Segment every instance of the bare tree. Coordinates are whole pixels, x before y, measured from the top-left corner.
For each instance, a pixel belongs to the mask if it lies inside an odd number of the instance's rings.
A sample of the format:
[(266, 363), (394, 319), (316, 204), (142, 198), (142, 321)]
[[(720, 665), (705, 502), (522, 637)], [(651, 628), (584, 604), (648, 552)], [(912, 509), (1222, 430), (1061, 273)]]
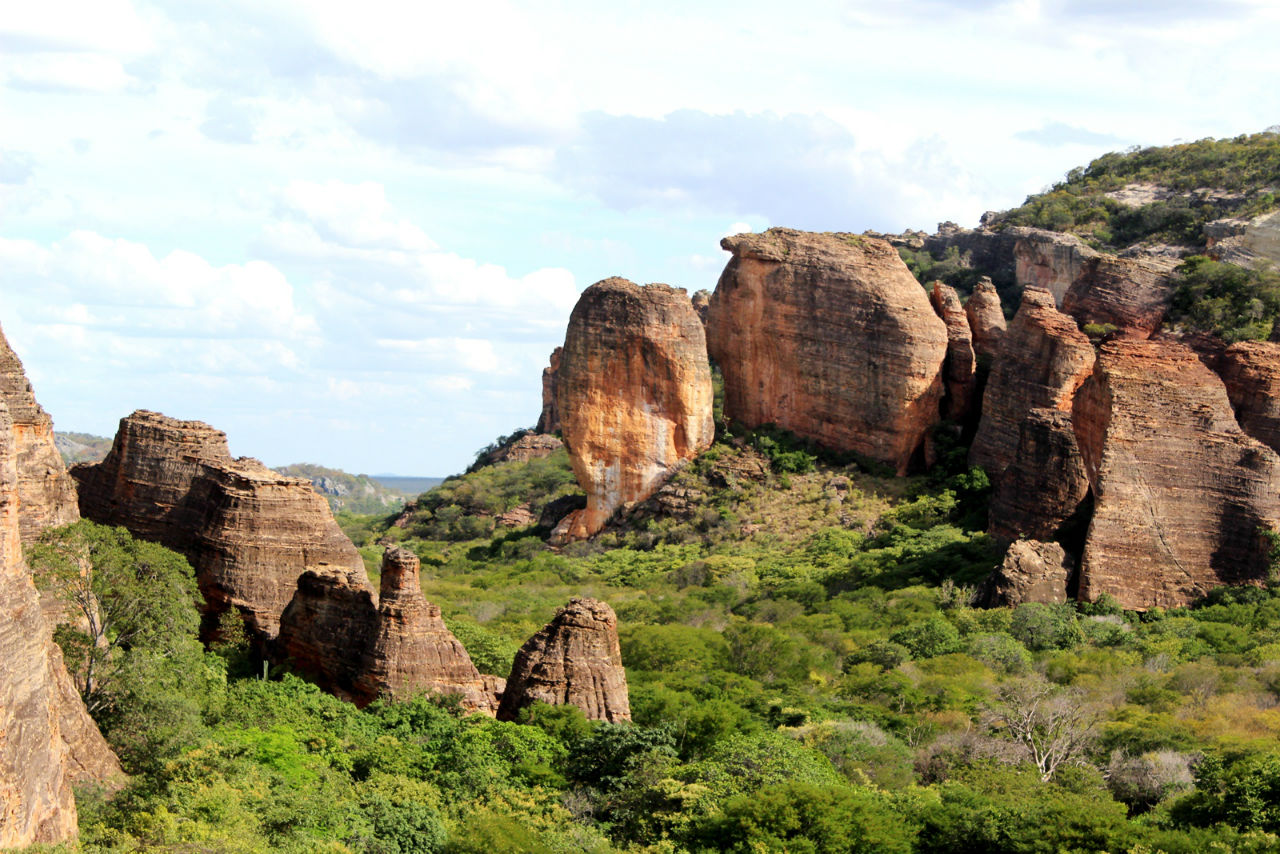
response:
[(987, 721), (996, 731), (1004, 734), (1023, 747), (1040, 771), (1042, 780), (1048, 782), (1062, 765), (1082, 762), (1085, 754), (1095, 741), (1098, 712), (1084, 701), (1083, 694), (1079, 690), (1061, 688), (1038, 676), (1010, 681), (1001, 686), (997, 701), (987, 707)]

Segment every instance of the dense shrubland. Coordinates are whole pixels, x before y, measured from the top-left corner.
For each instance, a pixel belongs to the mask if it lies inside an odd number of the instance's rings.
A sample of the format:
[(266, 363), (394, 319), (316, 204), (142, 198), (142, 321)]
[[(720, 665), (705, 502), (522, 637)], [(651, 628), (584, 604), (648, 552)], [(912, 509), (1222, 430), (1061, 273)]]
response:
[[(569, 851), (1135, 851), (1275, 850), (1280, 823), (1280, 589), (1222, 589), (1190, 609), (1124, 614), (1111, 602), (982, 610), (970, 606), (972, 587), (999, 559), (980, 527), (986, 484), (954, 448), (934, 475), (901, 481), (821, 458), (780, 432), (764, 432), (720, 443), (678, 476), (684, 493), (703, 497), (681, 518), (650, 517), (555, 553), (533, 527), (462, 539), (458, 526), (437, 527), (440, 508), (468, 505), (494, 511), (570, 489), (565, 457), (485, 468), (450, 482), (422, 503), (431, 524), (345, 519), (368, 551), (389, 535), (421, 554), (424, 588), (485, 672), (505, 673), (519, 644), (573, 594), (601, 596), (617, 609), (635, 722), (629, 726), (589, 723), (576, 710), (535, 705), (520, 724), (461, 716), (452, 704), (423, 698), (356, 709), (285, 673), (265, 680), (234, 636), (207, 653), (190, 646), (196, 626), (190, 588), (177, 599), (189, 618), (164, 616), (188, 642), (171, 655), (140, 655), (150, 673), (100, 707), (101, 721), (134, 778), (117, 796), (81, 792), (82, 850), (452, 852)], [(142, 548), (111, 532), (111, 549)]]

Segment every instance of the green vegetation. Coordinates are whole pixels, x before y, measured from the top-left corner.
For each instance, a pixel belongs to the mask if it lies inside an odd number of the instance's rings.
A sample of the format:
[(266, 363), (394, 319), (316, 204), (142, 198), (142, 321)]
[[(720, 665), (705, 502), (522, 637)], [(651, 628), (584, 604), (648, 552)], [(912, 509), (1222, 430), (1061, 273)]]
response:
[(1173, 298), (1168, 322), (1201, 332), (1211, 333), (1231, 344), (1237, 341), (1267, 339), (1280, 312), (1280, 273), (1273, 270), (1254, 270), (1215, 261), (1203, 256), (1193, 256), (1178, 268), (1178, 286)]
[(110, 438), (97, 436), (85, 433), (56, 431), (54, 435), (55, 445), (66, 465), (78, 463), (94, 463), (103, 459), (109, 451), (114, 441)]
[(325, 497), (333, 511), (355, 514), (384, 514), (401, 508), (411, 496), (400, 490), (389, 488), (371, 477), (361, 474), (351, 474), (341, 470), (307, 463), (300, 463), (283, 466), (276, 470), (282, 474), (309, 479), (318, 493)]
[[(904, 480), (864, 471), (811, 453), (792, 437), (770, 430), (723, 440), (678, 474), (672, 493), (684, 501), (641, 510), (628, 525), (562, 551), (548, 549), (537, 526), (494, 529), (494, 515), (528, 502), (539, 504), (572, 491), (564, 454), (526, 463), (502, 463), (448, 481), (419, 502), (404, 528), (387, 519), (345, 517), (376, 555), (378, 540), (389, 536), (418, 552), (424, 590), (485, 672), (506, 673), (516, 648), (573, 594), (610, 601), (619, 618), (634, 724), (588, 723), (575, 708), (533, 706), (518, 724), (460, 715), (453, 703), (424, 697), (360, 710), (290, 676), (272, 682), (237, 664), (245, 651), (234, 642), (206, 653), (192, 647), (196, 625), (190, 587), (175, 598), (186, 617), (161, 616), (183, 640), (182, 653), (151, 658), (150, 695), (115, 694), (113, 709), (169, 709), (181, 699), (183, 712), (132, 722), (103, 715), (108, 738), (122, 750), (134, 778), (114, 797), (81, 793), (82, 851), (603, 852), (1263, 852), (1280, 846), (1280, 588), (1236, 588), (1216, 592), (1192, 608), (1125, 614), (1112, 602), (983, 610), (970, 606), (973, 586), (996, 564), (999, 555), (980, 529), (988, 486), (982, 471), (964, 467), (964, 448), (939, 441), (941, 464), (928, 476)], [(89, 541), (109, 546), (89, 557), (141, 578), (145, 546), (98, 528)], [(466, 530), (446, 508), (484, 510), (480, 536), (463, 539)], [(51, 534), (48, 545), (79, 542), (77, 528)], [(133, 747), (142, 731), (164, 733), (145, 749)], [(144, 611), (149, 592), (123, 586)]]

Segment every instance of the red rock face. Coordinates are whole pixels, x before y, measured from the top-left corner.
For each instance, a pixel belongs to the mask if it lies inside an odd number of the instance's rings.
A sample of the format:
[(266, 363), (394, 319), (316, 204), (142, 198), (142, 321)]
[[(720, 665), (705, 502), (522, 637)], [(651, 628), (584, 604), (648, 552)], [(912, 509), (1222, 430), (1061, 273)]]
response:
[(965, 312), (970, 326), (974, 352), (979, 357), (993, 360), (998, 352), (1007, 328), (1006, 322), (998, 293), (990, 278), (982, 277), (964, 306)]
[(496, 711), (494, 691), (498, 689), (496, 677), (483, 677), (472, 662), (466, 650), (443, 622), (440, 608), (426, 600), (421, 591), (418, 556), (405, 549), (390, 547), (384, 555), (376, 627), (364, 660), (358, 687), (358, 700), (365, 704), (379, 697), (406, 698), (422, 691), (459, 695), (464, 709), (491, 715)]
[(1062, 299), (1062, 309), (1082, 324), (1114, 325), (1118, 337), (1148, 338), (1159, 328), (1170, 304), (1174, 285), (1170, 269), (1137, 260), (1101, 255), (1086, 262)]
[(366, 573), (353, 573), (348, 569), (323, 565), (308, 569), (297, 579), (296, 592), (281, 614), (279, 632), (271, 649), (272, 662), (289, 667), (325, 690), (343, 699), (354, 700), (357, 694), (356, 684), (362, 672), (363, 654), (377, 630), (377, 604)]
[(614, 722), (630, 720), (629, 699), (618, 639), (616, 615), (606, 603), (594, 599), (575, 598), (560, 610), (551, 622), (526, 642), (517, 655), (497, 712), (499, 720), (514, 720), (520, 709), (536, 701), (554, 705), (567, 704), (578, 706), (588, 719)]
[(1061, 525), (1077, 511), (1088, 492), (1089, 484), (1069, 413), (1054, 409), (1032, 409), (1020, 425), (1018, 443), (1013, 460), (1003, 473), (991, 499), (989, 533), (1000, 542), (1021, 539), (1048, 540), (1055, 536)]
[(1216, 361), (1218, 372), (1224, 382), (1238, 421), (1244, 431), (1280, 453), (1280, 344), (1268, 342), (1241, 342), (1226, 348)]
[(966, 419), (972, 410), (976, 383), (975, 375), (976, 361), (971, 330), (968, 319), (955, 290), (941, 282), (934, 282), (931, 287), (930, 300), (935, 312), (945, 322), (948, 338), (948, 345), (943, 372), (946, 391), (944, 411), (948, 419), (960, 423)]
[(726, 415), (749, 428), (772, 423), (835, 450), (856, 452), (906, 473), (922, 450), (929, 429), (937, 422), (943, 389), (942, 368), (948, 345), (946, 325), (934, 314), (926, 294), (888, 243), (863, 236), (815, 234), (775, 228), (761, 234), (746, 234), (724, 239), (721, 245), (733, 254), (712, 297), (707, 326), (709, 352), (724, 374)]
[(102, 524), (123, 525), (138, 537), (157, 541), (188, 556), (205, 600), (204, 636), (211, 637), (219, 615), (235, 607), (253, 636), (262, 643), (276, 637), (280, 614), (293, 596), (299, 576), (309, 567), (327, 564), (367, 578), (358, 552), (337, 526), (325, 500), (313, 491), (309, 480), (278, 475), (252, 458), (231, 459), (224, 434), (201, 422), (179, 421), (141, 410), (123, 420), (110, 453), (99, 465), (73, 467), (72, 474), (80, 483), (80, 508), (84, 516)]
[(1060, 306), (1067, 292), (1080, 277), (1087, 264), (1098, 257), (1099, 253), (1086, 245), (1075, 235), (1030, 228), (1015, 228), (1018, 238), (1014, 248), (1017, 283), (1025, 288), (1037, 288), (1049, 291), (1054, 299), (1054, 304)]
[(1280, 455), (1245, 434), (1236, 422), (1223, 383), (1187, 348), (1171, 341), (1118, 341), (1104, 345), (1093, 373), (1076, 398), (1073, 422), (1096, 502), (1082, 561), (1080, 597), (1090, 601), (1107, 591), (1129, 610), (1184, 605), (1216, 586), (1265, 581), (1268, 545), (1259, 530), (1280, 530)]
[(714, 437), (711, 379), (703, 329), (684, 291), (657, 284), (642, 287), (614, 277), (592, 285), (583, 292), (569, 322), (558, 379), (558, 398), (563, 434), (577, 480), (588, 496), (587, 507), (566, 519), (556, 531), (556, 542), (594, 535), (618, 509), (647, 498), (689, 460), (709, 446)]
[(54, 444), (52, 419), (37, 402), (20, 360), (0, 331), (0, 397), (7, 406), (12, 420), (18, 480), (17, 487), (22, 507), (20, 522), (22, 541), (28, 544), (35, 541), (43, 530), (76, 521), (79, 517), (75, 487)]
[(563, 347), (556, 347), (551, 354), (548, 367), (543, 370), (542, 377), (542, 409), (539, 419), (535, 428), (535, 432), (541, 434), (554, 434), (560, 432), (561, 427), (558, 403), (558, 376), (563, 351)]
[(1046, 290), (1033, 288), (1025, 291), (1018, 312), (1009, 327), (999, 355), (992, 367), (983, 399), (981, 420), (969, 457), (971, 464), (983, 466), (996, 485), (1016, 455), (1022, 423), (1031, 410), (1044, 408), (1070, 411), (1075, 392), (1090, 374), (1094, 361), (1094, 350), (1088, 338), (1078, 330), (1074, 321), (1055, 309), (1052, 295)]

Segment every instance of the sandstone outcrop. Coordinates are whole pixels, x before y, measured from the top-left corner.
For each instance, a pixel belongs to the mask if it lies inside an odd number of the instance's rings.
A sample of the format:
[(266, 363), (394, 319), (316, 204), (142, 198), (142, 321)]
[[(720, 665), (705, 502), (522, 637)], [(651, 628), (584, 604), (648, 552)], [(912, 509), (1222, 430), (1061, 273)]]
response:
[(986, 607), (1012, 607), (1027, 603), (1059, 604), (1067, 601), (1068, 585), (1073, 563), (1062, 547), (1056, 543), (1031, 540), (1016, 540), (1009, 546), (1002, 564), (984, 584), (979, 595)]
[(0, 399), (7, 405), (12, 423), (18, 482), (17, 489), (22, 509), (19, 522), (23, 544), (34, 542), (43, 530), (73, 522), (79, 518), (75, 487), (65, 467), (55, 444), (52, 419), (37, 402), (20, 360), (0, 330)]
[(1247, 267), (1258, 265), (1280, 265), (1280, 211), (1272, 211), (1251, 219), (1233, 218), (1213, 221), (1205, 225), (1205, 231), (1209, 255), (1217, 260)]
[(322, 565), (305, 570), (297, 580), (295, 593), (280, 617), (279, 633), (271, 647), (271, 658), (275, 664), (287, 666), (335, 696), (349, 700), (356, 699), (356, 684), (362, 673), (364, 652), (377, 632), (378, 609), (373, 590), (365, 572), (356, 573), (347, 568)]
[(972, 411), (976, 386), (976, 359), (969, 320), (954, 289), (936, 280), (931, 286), (930, 300), (937, 315), (943, 320), (947, 330), (948, 344), (943, 373), (945, 385), (945, 413), (947, 418), (958, 423), (963, 422)]
[(1072, 320), (1055, 308), (1052, 294), (1041, 288), (1029, 288), (1024, 293), (1020, 307), (1008, 329), (999, 356), (993, 364), (984, 395), (980, 424), (970, 451), (970, 464), (983, 466), (996, 485), (1016, 455), (1022, 423), (1031, 410), (1043, 408), (1069, 411), (1076, 391), (1090, 374), (1095, 359), (1093, 346)]
[(1115, 340), (1104, 345), (1092, 374), (1075, 401), (1073, 423), (1096, 502), (1081, 564), (1080, 597), (1089, 601), (1109, 592), (1128, 610), (1184, 605), (1216, 586), (1266, 581), (1269, 549), (1261, 530), (1280, 530), (1280, 455), (1240, 430), (1223, 384), (1188, 348), (1171, 341)]
[(1172, 271), (1177, 262), (1173, 261), (1162, 264), (1100, 254), (1088, 260), (1061, 300), (1062, 310), (1073, 317), (1080, 324), (1095, 324), (1115, 327), (1118, 337), (1146, 338), (1159, 329), (1171, 302), (1174, 286)]
[(558, 379), (558, 402), (564, 438), (576, 478), (588, 496), (587, 507), (564, 520), (556, 530), (557, 543), (595, 534), (616, 511), (649, 496), (683, 464), (709, 446), (713, 439), (712, 388), (704, 331), (685, 292), (658, 283), (642, 287), (618, 277), (596, 283), (583, 292), (569, 320)]
[(530, 460), (548, 457), (563, 446), (563, 441), (553, 435), (533, 432), (525, 432), (515, 436), (479, 459), (470, 467), (469, 472), (485, 466), (508, 462), (525, 462)]
[(554, 434), (561, 431), (561, 423), (558, 400), (558, 375), (563, 351), (563, 347), (556, 347), (550, 355), (548, 367), (543, 369), (542, 378), (542, 410), (534, 431), (540, 434)]
[(521, 708), (535, 701), (556, 705), (569, 704), (579, 707), (588, 719), (614, 722), (630, 720), (629, 698), (618, 638), (616, 615), (606, 603), (591, 598), (574, 598), (558, 612), (553, 620), (524, 644), (517, 654), (497, 712), (499, 720), (514, 720)]
[(1280, 344), (1268, 342), (1240, 342), (1225, 348), (1213, 365), (1223, 380), (1240, 426), (1248, 434), (1280, 453)]
[(692, 295), (691, 300), (694, 309), (705, 328), (710, 305), (711, 292), (705, 289), (700, 289)]
[(309, 567), (325, 564), (366, 576), (359, 554), (337, 525), (324, 498), (314, 492), (308, 479), (279, 475), (251, 458), (231, 459), (224, 434), (201, 422), (179, 421), (153, 412), (139, 411), (122, 420), (110, 454), (98, 465), (73, 467), (72, 474), (80, 483), (80, 513), (98, 523), (125, 526), (136, 536), (161, 543), (188, 556), (205, 600), (203, 635), (210, 638), (221, 614), (235, 607), (256, 640), (263, 643), (276, 636), (280, 615), (294, 594), (299, 576)]
[(1018, 442), (1013, 459), (1000, 478), (989, 504), (990, 523), (988, 531), (998, 541), (1010, 541), (1025, 537), (1034, 540), (1051, 540), (1064, 523), (1075, 514), (1088, 492), (1089, 484), (1069, 414), (1059, 409), (1030, 409), (1020, 426)]
[(733, 253), (712, 297), (707, 326), (709, 352), (724, 373), (725, 415), (749, 428), (772, 423), (834, 450), (859, 453), (905, 474), (922, 454), (927, 433), (937, 420), (943, 388), (942, 369), (948, 342), (946, 325), (934, 314), (926, 294), (888, 243), (860, 235), (816, 234), (776, 228), (766, 232), (725, 238), (720, 245)]
[(464, 647), (444, 624), (440, 608), (425, 599), (420, 586), (418, 556), (406, 549), (390, 547), (383, 557), (376, 627), (365, 654), (357, 687), (357, 700), (363, 704), (379, 697), (404, 698), (423, 691), (459, 695), (463, 709), (492, 715), (496, 709), (494, 692), (502, 689), (492, 677), (487, 681), (477, 670)]
[(1031, 228), (1020, 227), (1011, 229), (1018, 237), (1015, 249), (1017, 283), (1024, 288), (1042, 288), (1052, 293), (1056, 306), (1061, 306), (1069, 289), (1079, 279), (1089, 263), (1100, 255), (1074, 235)]
[(979, 281), (964, 306), (965, 312), (970, 326), (974, 351), (977, 357), (993, 360), (998, 352), (1007, 328), (1007, 324), (998, 293), (990, 278), (984, 276)]

